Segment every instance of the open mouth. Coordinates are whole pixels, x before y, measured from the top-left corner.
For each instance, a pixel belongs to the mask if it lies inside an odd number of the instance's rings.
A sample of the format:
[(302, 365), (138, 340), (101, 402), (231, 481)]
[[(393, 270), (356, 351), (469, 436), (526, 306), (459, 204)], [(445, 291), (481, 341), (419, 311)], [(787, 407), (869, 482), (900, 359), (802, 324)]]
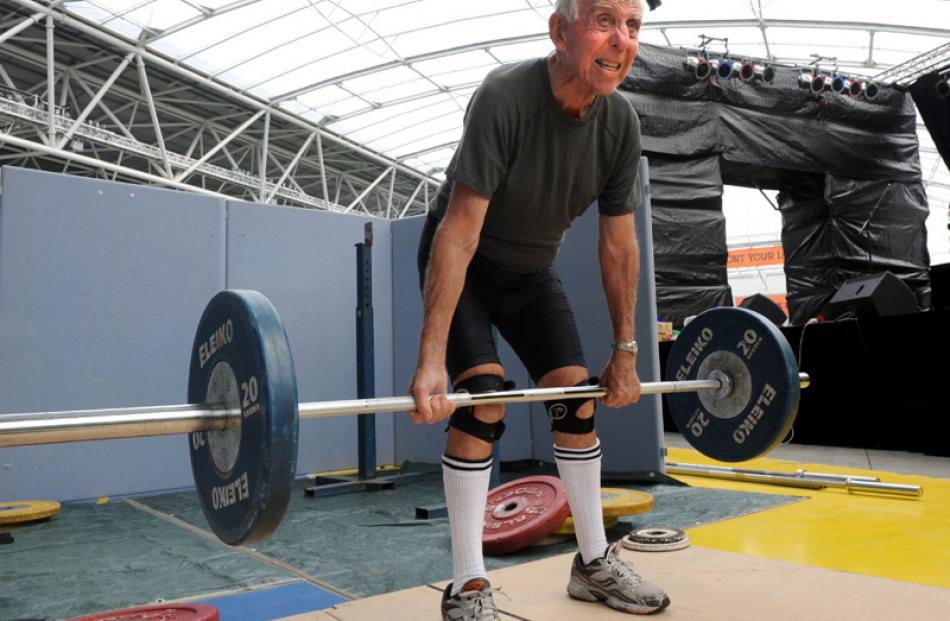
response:
[(612, 63), (608, 61), (601, 59), (596, 59), (595, 62), (601, 67), (611, 71), (618, 71), (621, 66), (619, 63)]

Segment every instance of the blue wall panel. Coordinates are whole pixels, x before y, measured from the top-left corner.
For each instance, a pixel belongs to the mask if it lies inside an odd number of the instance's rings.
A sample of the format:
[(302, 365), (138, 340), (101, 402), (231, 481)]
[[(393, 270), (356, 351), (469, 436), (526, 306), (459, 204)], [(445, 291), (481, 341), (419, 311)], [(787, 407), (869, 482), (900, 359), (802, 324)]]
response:
[[(0, 205), (0, 409), (1, 413), (185, 403), (193, 334), (206, 302), (224, 283), (223, 237), (224, 201), (193, 194), (6, 167), (3, 171)], [(186, 437), (169, 437), (0, 449), (0, 498), (44, 497), (70, 500), (192, 485)]]
[[(287, 331), (295, 361), (300, 401), (306, 402), (357, 398), (356, 306), (357, 302), (356, 245), (364, 241), (364, 222), (374, 222), (373, 261), (373, 302), (375, 337), (375, 385), (377, 397), (392, 395), (392, 319), (389, 221), (313, 210), (228, 202), (228, 287), (258, 289), (273, 302)], [(357, 451), (357, 421), (355, 416), (301, 421), (297, 474), (355, 466)], [(377, 415), (377, 464), (393, 464), (392, 415)]]

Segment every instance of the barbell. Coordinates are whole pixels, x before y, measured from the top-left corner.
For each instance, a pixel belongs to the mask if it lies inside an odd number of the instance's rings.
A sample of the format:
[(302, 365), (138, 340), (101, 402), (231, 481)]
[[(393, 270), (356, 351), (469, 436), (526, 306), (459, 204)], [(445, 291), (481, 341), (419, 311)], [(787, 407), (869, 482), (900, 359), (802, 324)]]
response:
[[(294, 365), (287, 336), (275, 308), (262, 293), (246, 290), (225, 290), (213, 297), (202, 314), (193, 344), (188, 385), (188, 404), (0, 415), (0, 447), (189, 433), (191, 466), (200, 503), (212, 531), (226, 544), (240, 545), (268, 538), (280, 524), (289, 502), (296, 469), (299, 419), (305, 419), (414, 410), (417, 404), (410, 396), (299, 403)], [(744, 461), (768, 452), (788, 434), (797, 412), (800, 388), (808, 385), (808, 376), (799, 372), (791, 349), (780, 331), (760, 315), (742, 308), (715, 308), (700, 314), (685, 327), (672, 347), (667, 364), (667, 381), (642, 383), (642, 395), (666, 394), (672, 418), (687, 439), (698, 451), (721, 461)], [(608, 391), (599, 386), (511, 390), (479, 394), (455, 393), (447, 396), (458, 406), (545, 401), (563, 397), (602, 398)]]

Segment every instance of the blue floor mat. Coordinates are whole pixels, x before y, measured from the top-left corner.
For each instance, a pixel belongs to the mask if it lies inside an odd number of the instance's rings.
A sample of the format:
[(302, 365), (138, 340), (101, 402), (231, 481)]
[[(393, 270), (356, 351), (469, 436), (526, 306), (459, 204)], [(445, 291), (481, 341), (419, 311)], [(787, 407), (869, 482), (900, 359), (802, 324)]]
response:
[(210, 604), (218, 608), (220, 621), (266, 621), (326, 609), (349, 600), (307, 582), (298, 582), (274, 587), (207, 599), (196, 600), (196, 603)]

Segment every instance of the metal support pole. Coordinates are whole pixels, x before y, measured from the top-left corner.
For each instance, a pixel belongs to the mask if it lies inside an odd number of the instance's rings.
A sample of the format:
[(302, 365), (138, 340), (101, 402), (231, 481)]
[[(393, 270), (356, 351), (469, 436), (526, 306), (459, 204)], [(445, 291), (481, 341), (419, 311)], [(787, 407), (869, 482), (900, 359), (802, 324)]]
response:
[(55, 76), (54, 23), (52, 14), (48, 14), (46, 20), (47, 88), (48, 144), (53, 147), (56, 143), (55, 122)]
[[(374, 353), (374, 328), (372, 298), (372, 258), (373, 228), (372, 223), (365, 223), (364, 228), (364, 243), (356, 244), (357, 254), (357, 306), (356, 311), (357, 343), (357, 388), (359, 398), (375, 398)], [(359, 443), (358, 470), (360, 479), (376, 478), (376, 439), (375, 414), (363, 414), (358, 416), (358, 439)]]

